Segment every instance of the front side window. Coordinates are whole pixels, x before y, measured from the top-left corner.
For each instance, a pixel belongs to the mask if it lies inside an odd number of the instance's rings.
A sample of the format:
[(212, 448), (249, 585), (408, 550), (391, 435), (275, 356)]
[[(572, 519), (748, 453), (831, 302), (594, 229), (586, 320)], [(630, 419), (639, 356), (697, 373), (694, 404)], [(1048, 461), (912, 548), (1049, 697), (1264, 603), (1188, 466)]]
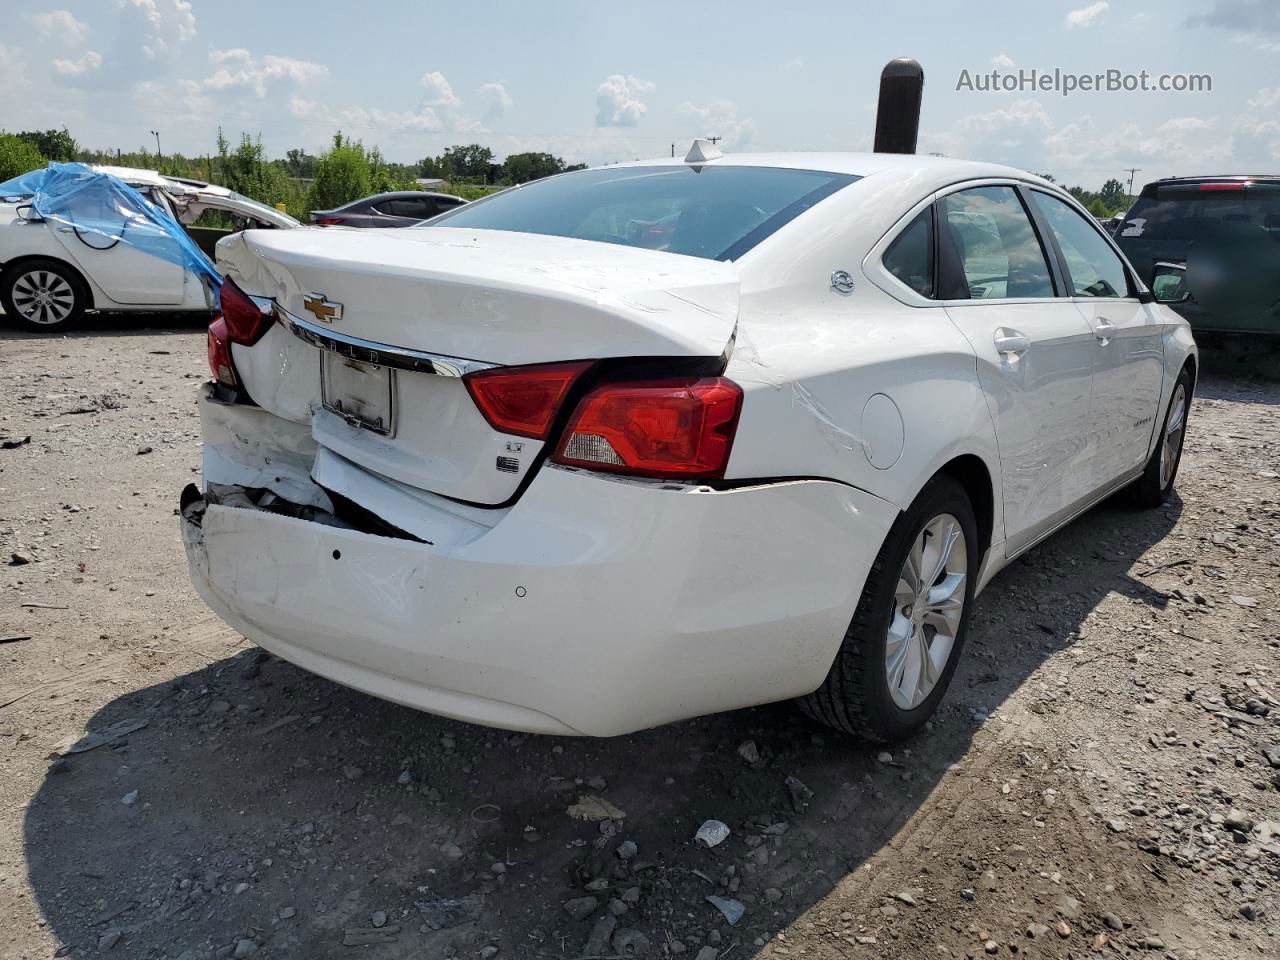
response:
[(924, 297), (931, 298), (934, 292), (933, 277), (933, 208), (929, 207), (915, 218), (894, 240), (883, 255), (882, 262), (885, 269), (902, 283)]
[(1042, 247), (1026, 211), (1014, 188), (1009, 186), (988, 186), (965, 189), (942, 198), (943, 227), (963, 273), (963, 283), (970, 299), (1047, 298), (1055, 295), (1051, 273)]
[(1039, 191), (1032, 191), (1035, 203), (1045, 218), (1066, 260), (1073, 295), (1079, 297), (1118, 298), (1128, 296), (1128, 281), (1123, 262), (1098, 231), (1073, 208), (1061, 199)]
[(852, 175), (771, 167), (674, 165), (670, 166), (610, 167), (548, 177), (448, 211), (430, 222), (429, 227), (501, 230), (572, 238), (651, 249), (715, 260), (735, 260), (785, 224), (858, 177)]

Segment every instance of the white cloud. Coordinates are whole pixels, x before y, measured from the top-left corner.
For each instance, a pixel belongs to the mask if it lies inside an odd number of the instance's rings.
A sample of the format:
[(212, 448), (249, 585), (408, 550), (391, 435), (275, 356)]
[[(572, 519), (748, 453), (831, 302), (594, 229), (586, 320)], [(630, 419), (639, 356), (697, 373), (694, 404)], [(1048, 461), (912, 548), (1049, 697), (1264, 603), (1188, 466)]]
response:
[(41, 34), (59, 39), (69, 45), (81, 43), (87, 38), (89, 30), (88, 24), (77, 19), (69, 10), (53, 10), (31, 15), (31, 19)]
[(991, 111), (962, 117), (955, 122), (949, 130), (928, 132), (921, 135), (921, 152), (940, 152), (946, 156), (999, 161), (1006, 159), (1005, 155), (992, 151), (992, 145), (1010, 147), (1027, 143), (1037, 143), (1052, 131), (1054, 126), (1046, 110), (1037, 100), (1021, 99)]
[(1280, 36), (1280, 6), (1272, 0), (1214, 0), (1213, 6), (1206, 15), (1190, 17), (1185, 24), (1192, 27), (1207, 26), (1236, 31), (1247, 34)]
[[(1127, 167), (1139, 167), (1146, 181), (1165, 176), (1274, 166), (1280, 162), (1280, 86), (1261, 88), (1234, 114), (1203, 113), (1147, 120), (1069, 114), (1057, 121), (1039, 100), (1019, 99), (996, 110), (960, 117), (949, 128), (921, 132), (921, 152), (940, 152), (949, 156), (1004, 163), (1027, 170), (1051, 172), (1060, 182), (1095, 188)], [(1055, 112), (1066, 108), (1052, 100)]]
[(693, 136), (719, 136), (726, 147), (748, 148), (758, 131), (753, 119), (739, 117), (737, 106), (731, 101), (719, 99), (700, 105), (687, 102), (680, 105), (677, 109), (680, 114), (696, 119), (697, 127), (693, 131)]
[(1160, 125), (1159, 130), (1167, 132), (1196, 131), (1210, 129), (1216, 124), (1216, 118), (1207, 118), (1187, 116), (1183, 117), (1173, 118)]
[[(114, 0), (114, 23), (95, 26), (85, 35), (96, 40), (106, 38), (97, 66), (89, 59), (54, 61), (54, 76), (69, 87), (91, 83), (93, 90), (101, 92), (126, 90), (168, 75), (170, 65), (185, 44), (196, 36), (196, 23), (191, 4), (185, 0)], [(57, 17), (50, 24), (66, 23), (65, 18)]]
[(116, 0), (116, 6), (125, 14), (122, 31), (130, 31), (140, 37), (141, 51), (147, 59), (158, 59), (167, 56), (179, 44), (194, 38), (196, 34), (196, 22), (191, 3), (186, 0)]
[(1265, 53), (1280, 53), (1280, 40), (1267, 39), (1255, 34), (1247, 33), (1235, 33), (1230, 36), (1233, 43), (1249, 46), (1258, 51)]
[(435, 71), (423, 74), (420, 82), (427, 92), (425, 101), (428, 106), (434, 107), (455, 108), (461, 105), (461, 101), (454, 93), (449, 82), (439, 71)]
[(1110, 4), (1104, 0), (1100, 0), (1091, 5), (1083, 8), (1071, 11), (1065, 18), (1065, 25), (1069, 30), (1086, 29), (1097, 23), (1110, 8)]
[(781, 64), (779, 69), (784, 72), (788, 72), (793, 70), (802, 69), (806, 63), (804, 56), (797, 56)]
[(1252, 98), (1248, 101), (1248, 105), (1251, 110), (1258, 111), (1280, 110), (1280, 87), (1274, 88), (1263, 88)]
[(641, 95), (653, 92), (656, 88), (654, 83), (635, 77), (616, 74), (608, 77), (597, 89), (597, 106), (595, 123), (597, 127), (636, 127), (648, 109), (639, 99)]
[(992, 57), (990, 61), (993, 66), (999, 68), (1009, 68), (1015, 66), (1015, 61), (1006, 54), (1002, 53)]
[(1183, 173), (1201, 169), (1231, 166), (1233, 149), (1230, 138), (1225, 138), (1216, 130), (1217, 118), (1176, 118), (1148, 130), (1134, 122), (1100, 125), (1087, 115), (1064, 126), (1043, 140), (1047, 155), (1046, 162), (1051, 170), (1098, 170), (1140, 166), (1150, 170), (1167, 168), (1170, 157), (1176, 157), (1178, 167)]
[(9, 92), (25, 86), (26, 82), (25, 70), (16, 52), (0, 42), (0, 92)]
[(259, 60), (243, 47), (211, 51), (208, 61), (217, 69), (203, 80), (202, 86), (207, 89), (224, 93), (239, 93), (263, 99), (276, 90), (296, 88), (326, 76), (329, 68), (321, 64), (275, 55), (265, 55)]
[(75, 60), (61, 59), (54, 59), (51, 64), (55, 72), (61, 77), (77, 79), (95, 72), (102, 65), (103, 59), (99, 53), (89, 50), (81, 57)]
[(417, 111), (394, 111), (356, 106), (334, 109), (308, 99), (292, 98), (289, 104), (290, 112), (295, 118), (332, 124), (347, 131), (353, 130), (374, 135), (410, 132), (437, 132), (443, 130), (445, 126), (436, 112), (427, 106)]
[(496, 119), (502, 117), (513, 106), (513, 101), (502, 83), (490, 82), (482, 85), (479, 89), (480, 97), (484, 107), (484, 115), (486, 119)]

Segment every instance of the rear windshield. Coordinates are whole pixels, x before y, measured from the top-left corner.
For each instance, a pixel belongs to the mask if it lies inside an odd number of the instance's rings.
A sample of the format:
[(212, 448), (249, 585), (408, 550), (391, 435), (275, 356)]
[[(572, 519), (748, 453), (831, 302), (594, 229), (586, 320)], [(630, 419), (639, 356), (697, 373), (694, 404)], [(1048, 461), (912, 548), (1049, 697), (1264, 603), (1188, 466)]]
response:
[(500, 193), (440, 215), (423, 226), (501, 230), (597, 241), (669, 252), (715, 260), (735, 260), (791, 220), (837, 190), (857, 180), (857, 176), (795, 169), (736, 166), (678, 166), (600, 168), (552, 177)]
[(1138, 239), (1184, 243), (1226, 227), (1235, 230), (1250, 226), (1266, 232), (1274, 239), (1280, 239), (1280, 184), (1255, 184), (1243, 189), (1203, 189), (1199, 182), (1158, 187), (1153, 196), (1142, 196), (1128, 213), (1116, 233), (1119, 242)]

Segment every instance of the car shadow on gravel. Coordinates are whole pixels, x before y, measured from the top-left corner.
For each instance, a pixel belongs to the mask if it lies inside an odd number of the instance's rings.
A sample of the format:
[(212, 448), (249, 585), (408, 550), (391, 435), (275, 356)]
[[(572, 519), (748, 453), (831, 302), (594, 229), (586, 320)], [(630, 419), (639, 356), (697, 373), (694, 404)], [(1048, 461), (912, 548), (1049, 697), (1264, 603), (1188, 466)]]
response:
[[(1165, 601), (1131, 569), (1140, 554), (1167, 534), (1182, 509), (1177, 501), (1149, 513), (1105, 504), (1006, 570), (977, 603), (966, 655), (932, 729), (883, 758), (880, 747), (858, 743), (807, 721), (785, 703), (689, 721), (613, 740), (564, 739), (493, 731), (416, 712), (331, 684), (251, 647), (177, 679), (123, 695), (93, 716), (93, 731), (135, 719), (148, 724), (125, 738), (53, 765), (25, 814), (25, 860), (44, 918), (69, 955), (139, 957), (401, 958), (475, 956), (573, 958), (626, 952), (657, 957), (714, 944), (737, 959), (758, 953), (757, 938), (788, 928), (872, 857), (887, 847), (957, 762), (965, 759), (983, 722), (1051, 656), (1091, 629), (1086, 619), (1108, 593), (1118, 591), (1151, 606)], [(710, 850), (691, 842), (700, 824), (713, 817), (730, 826), (731, 838)], [(731, 927), (707, 900), (708, 893), (737, 898), (747, 913)], [(1050, 683), (1047, 709), (1070, 709), (1066, 689)], [(607, 821), (576, 820), (567, 811), (579, 801)], [(950, 776), (980, 776), (967, 765)], [(930, 855), (960, 858), (953, 848)]]
[(1271, 404), (1276, 402), (1276, 386), (1280, 384), (1280, 343), (1274, 338), (1242, 338), (1227, 345), (1202, 345), (1200, 355), (1201, 370), (1195, 394), (1208, 399), (1224, 399), (1236, 402)]
[(39, 340), (55, 337), (70, 340), (143, 335), (188, 334), (205, 330), (209, 322), (209, 314), (191, 313), (120, 314), (88, 315), (73, 329), (64, 333), (48, 333), (29, 331), (9, 322), (0, 311), (0, 342), (9, 341)]

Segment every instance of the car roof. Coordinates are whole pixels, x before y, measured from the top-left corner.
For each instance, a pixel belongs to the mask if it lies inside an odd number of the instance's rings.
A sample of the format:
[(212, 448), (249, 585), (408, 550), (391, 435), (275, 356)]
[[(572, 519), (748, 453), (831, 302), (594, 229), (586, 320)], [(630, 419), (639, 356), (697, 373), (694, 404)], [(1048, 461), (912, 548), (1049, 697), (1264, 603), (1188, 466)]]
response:
[(1271, 174), (1243, 174), (1178, 176), (1163, 178), (1152, 182), (1156, 184), (1163, 184), (1183, 182), (1220, 181), (1233, 181), (1280, 180), (1280, 172)]
[(155, 186), (165, 186), (166, 178), (156, 171), (140, 168), (131, 168), (118, 166), (94, 164), (90, 166), (95, 172), (107, 174), (130, 183), (145, 184)]
[(190, 178), (168, 176), (153, 170), (107, 165), (94, 164), (90, 167), (95, 171), (113, 176), (129, 184), (134, 184), (165, 188), (176, 194), (188, 194), (194, 192), (203, 192), (216, 194), (222, 196), (229, 196), (231, 191), (227, 188)]
[[(863, 178), (874, 176), (881, 182), (891, 179), (897, 181), (911, 180), (938, 188), (964, 180), (994, 178), (1030, 181), (1057, 188), (1054, 184), (1028, 171), (1004, 165), (929, 155), (856, 152), (780, 152), (776, 153), (728, 153), (698, 166), (749, 166), (809, 170), (857, 176)], [(662, 159), (629, 162), (617, 166), (689, 166), (683, 159)]]
[(1167, 177), (1146, 183), (1139, 192), (1139, 196), (1149, 199), (1163, 188), (1174, 187), (1182, 184), (1221, 183), (1239, 183), (1247, 185), (1260, 182), (1269, 184), (1280, 183), (1280, 174), (1231, 174), (1229, 175), (1200, 175)]

